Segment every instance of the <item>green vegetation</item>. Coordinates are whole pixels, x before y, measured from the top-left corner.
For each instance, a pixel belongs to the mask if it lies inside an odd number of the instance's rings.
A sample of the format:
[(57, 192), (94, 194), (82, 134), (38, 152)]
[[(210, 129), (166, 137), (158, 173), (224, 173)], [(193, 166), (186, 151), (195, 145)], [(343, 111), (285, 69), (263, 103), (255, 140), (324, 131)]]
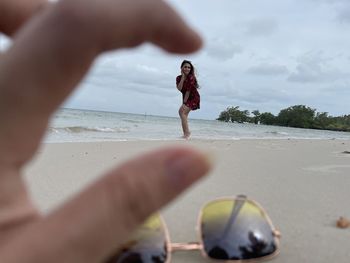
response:
[(295, 105), (281, 110), (277, 116), (274, 115), (268, 112), (260, 113), (259, 110), (255, 110), (250, 113), (248, 110), (239, 110), (239, 106), (229, 107), (224, 111), (221, 112), (217, 120), (227, 122), (250, 123), (281, 126), (303, 128), (318, 129), (338, 131), (345, 131), (350, 132), (350, 115), (347, 115), (335, 117), (329, 116), (327, 112), (316, 112), (316, 110), (304, 105)]

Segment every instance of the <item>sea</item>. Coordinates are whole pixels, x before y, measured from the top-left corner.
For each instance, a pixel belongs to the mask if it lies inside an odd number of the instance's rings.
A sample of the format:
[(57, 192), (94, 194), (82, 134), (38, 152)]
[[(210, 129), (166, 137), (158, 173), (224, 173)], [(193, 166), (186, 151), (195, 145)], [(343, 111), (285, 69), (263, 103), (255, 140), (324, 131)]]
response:
[[(180, 119), (176, 117), (170, 117), (124, 113), (61, 108), (55, 113), (51, 120), (45, 137), (44, 142), (49, 143), (76, 142), (122, 141), (159, 140), (181, 140), (182, 132)], [(229, 140), (252, 139), (335, 139), (350, 140), (350, 132), (340, 132), (321, 130), (305, 129), (263, 125), (232, 123), (228, 123), (215, 120), (190, 119), (189, 124), (192, 135), (190, 140)]]

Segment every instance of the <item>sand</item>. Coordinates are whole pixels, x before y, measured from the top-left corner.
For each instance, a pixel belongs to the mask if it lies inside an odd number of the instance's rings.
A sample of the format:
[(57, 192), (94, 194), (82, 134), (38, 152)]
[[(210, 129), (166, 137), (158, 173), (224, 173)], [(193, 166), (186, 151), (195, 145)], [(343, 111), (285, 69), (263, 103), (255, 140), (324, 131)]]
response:
[[(83, 143), (44, 144), (36, 157), (25, 169), (25, 176), (34, 200), (45, 214), (97, 178), (102, 172), (131, 157), (151, 149), (171, 144), (185, 144), (212, 152), (215, 156), (215, 166), (208, 177), (200, 182), (167, 207), (162, 212), (167, 223), (172, 241), (176, 242), (197, 241), (195, 226), (198, 213), (203, 203), (222, 196), (234, 196), (238, 194), (244, 194), (257, 201), (266, 209), (274, 224), (282, 232), (281, 253), (272, 261), (285, 263), (306, 262), (350, 262), (350, 229), (340, 229), (336, 227), (336, 221), (341, 215), (350, 218), (350, 154), (345, 152), (350, 150), (350, 141), (334, 140), (261, 140), (209, 141), (192, 140), (188, 141), (143, 141)], [(199, 252), (178, 252), (172, 255), (172, 262), (204, 262)]]

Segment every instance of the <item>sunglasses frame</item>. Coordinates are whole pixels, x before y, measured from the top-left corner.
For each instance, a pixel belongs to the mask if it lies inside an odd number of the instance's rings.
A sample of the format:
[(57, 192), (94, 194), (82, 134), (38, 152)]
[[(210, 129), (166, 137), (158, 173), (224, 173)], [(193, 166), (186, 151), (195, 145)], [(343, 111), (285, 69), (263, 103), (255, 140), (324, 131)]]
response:
[[(163, 218), (159, 213), (158, 215), (163, 227), (165, 235), (166, 247), (167, 255), (167, 259), (165, 263), (171, 263), (172, 252), (181, 251), (200, 250), (203, 257), (212, 262), (246, 262), (255, 262), (268, 260), (278, 255), (280, 251), (280, 239), (281, 235), (280, 231), (275, 228), (272, 221), (263, 207), (257, 202), (255, 200), (249, 199), (244, 195), (238, 195), (234, 197), (222, 197), (214, 199), (204, 204), (200, 210), (197, 221), (196, 229), (198, 237), (199, 242), (177, 243), (171, 243), (169, 231), (167, 226)], [(214, 259), (208, 256), (204, 249), (202, 235), (200, 226), (204, 207), (209, 204), (213, 202), (220, 201), (230, 201), (232, 200), (234, 201), (239, 200), (246, 201), (250, 202), (260, 209), (271, 228), (274, 236), (274, 240), (276, 244), (276, 250), (272, 254), (265, 256), (257, 258), (252, 259), (234, 260), (224, 260)]]

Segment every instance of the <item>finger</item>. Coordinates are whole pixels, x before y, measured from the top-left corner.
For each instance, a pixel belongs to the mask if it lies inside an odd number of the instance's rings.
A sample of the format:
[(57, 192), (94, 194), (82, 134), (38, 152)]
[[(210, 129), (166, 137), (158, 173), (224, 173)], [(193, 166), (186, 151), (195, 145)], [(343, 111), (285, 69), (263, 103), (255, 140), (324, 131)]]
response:
[(0, 122), (0, 140), (3, 144), (0, 151), (7, 154), (0, 155), (0, 162), (8, 163), (14, 165), (22, 165), (34, 152), (45, 130), (50, 115), (64, 100), (85, 74), (94, 58), (100, 53), (109, 49), (134, 46), (145, 41), (150, 41), (171, 52), (190, 52), (199, 48), (201, 44), (200, 39), (167, 4), (159, 0), (138, 1), (120, 0), (88, 1), (72, 0), (62, 1), (47, 8), (19, 32), (11, 49), (5, 54), (0, 62)]
[(200, 36), (184, 22), (184, 21), (171, 7), (163, 1), (159, 0), (136, 0), (132, 1), (126, 0), (107, 0), (102, 2), (91, 0), (84, 1), (84, 9), (78, 1), (61, 1), (57, 9), (72, 18), (75, 22), (79, 21), (80, 25), (80, 33), (86, 31), (92, 43), (99, 46), (100, 49), (106, 50), (124, 47), (132, 47), (140, 44), (148, 40), (170, 52), (181, 53), (186, 53), (193, 52), (199, 49), (202, 43)]
[(1, 12), (0, 21), (0, 31), (8, 35), (12, 35), (18, 28), (34, 14), (43, 8), (49, 3), (45, 0), (33, 0), (29, 1), (25, 0), (4, 0), (0, 2), (0, 8)]
[(0, 179), (0, 208), (0, 243), (8, 237), (12, 233), (14, 229), (18, 229), (19, 225), (23, 225), (39, 217), (39, 213), (36, 208), (31, 201), (26, 190), (25, 184), (22, 179), (22, 178), (12, 173), (8, 173), (7, 176), (1, 174)]
[[(112, 171), (77, 197), (57, 211), (52, 214), (45, 220), (34, 226), (15, 241), (16, 245), (8, 244), (8, 251), (21, 251), (20, 255), (15, 255), (18, 262), (72, 262), (76, 263), (83, 262), (101, 262), (113, 254), (120, 245), (125, 243), (131, 232), (151, 214), (166, 204), (190, 185), (208, 172), (210, 166), (207, 157), (195, 150), (181, 147), (174, 147), (156, 151), (130, 161)], [(10, 260), (12, 255), (6, 254), (5, 258)]]

